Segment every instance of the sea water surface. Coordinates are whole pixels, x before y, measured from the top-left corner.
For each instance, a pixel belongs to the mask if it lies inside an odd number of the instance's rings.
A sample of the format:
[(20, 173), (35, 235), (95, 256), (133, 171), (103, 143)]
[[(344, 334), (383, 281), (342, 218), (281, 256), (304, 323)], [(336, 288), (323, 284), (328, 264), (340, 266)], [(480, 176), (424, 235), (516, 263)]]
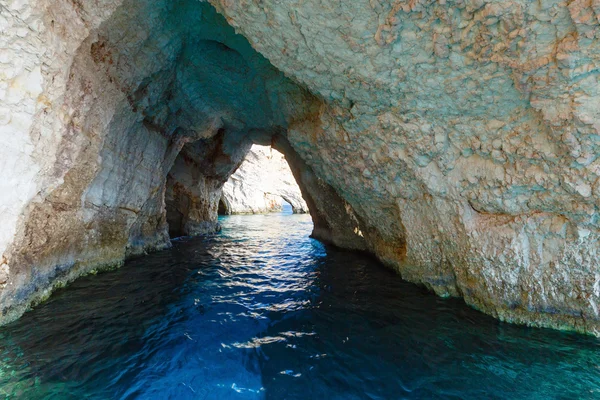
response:
[(459, 299), (442, 299), (408, 283), (366, 256), (330, 248), (308, 237), (312, 227), (309, 215), (276, 214), (223, 217), (223, 233), (212, 237), (176, 240), (172, 249), (131, 260), (120, 270), (82, 278), (9, 326), (0, 328), (0, 397), (18, 399), (476, 399), (600, 399), (600, 341), (591, 337), (503, 324), (466, 306)]

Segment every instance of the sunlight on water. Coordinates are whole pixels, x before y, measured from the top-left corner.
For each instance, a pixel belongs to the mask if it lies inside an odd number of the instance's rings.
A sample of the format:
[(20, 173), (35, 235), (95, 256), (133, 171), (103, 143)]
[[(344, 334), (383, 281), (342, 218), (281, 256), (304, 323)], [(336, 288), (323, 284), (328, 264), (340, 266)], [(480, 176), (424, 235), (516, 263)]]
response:
[(0, 329), (0, 394), (7, 398), (42, 399), (263, 399), (499, 399), (600, 398), (600, 342), (593, 338), (547, 330), (531, 329), (500, 323), (469, 308), (457, 299), (441, 299), (401, 280), (369, 258), (325, 247), (308, 236), (312, 227), (309, 215), (291, 215), (289, 209), (280, 214), (223, 217), (223, 234), (208, 238), (178, 240), (172, 249), (130, 261), (118, 271), (80, 279), (17, 322)]

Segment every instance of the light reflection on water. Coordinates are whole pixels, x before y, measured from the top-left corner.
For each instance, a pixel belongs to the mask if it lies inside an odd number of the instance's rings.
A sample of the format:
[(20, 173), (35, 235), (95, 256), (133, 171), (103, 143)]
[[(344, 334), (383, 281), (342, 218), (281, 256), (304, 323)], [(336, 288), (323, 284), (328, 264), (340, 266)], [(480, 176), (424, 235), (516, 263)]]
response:
[(329, 248), (307, 237), (311, 229), (310, 217), (283, 214), (261, 216), (234, 216), (223, 218), (224, 233), (211, 238), (177, 241), (173, 249), (130, 261), (119, 271), (81, 279), (12, 325), (0, 329), (0, 393), (10, 398), (41, 399), (168, 399), (297, 399), (312, 398), (343, 399), (516, 398), (531, 399), (600, 397), (600, 348), (595, 338), (502, 324), (467, 307), (459, 300), (438, 298), (402, 280), (369, 258)]

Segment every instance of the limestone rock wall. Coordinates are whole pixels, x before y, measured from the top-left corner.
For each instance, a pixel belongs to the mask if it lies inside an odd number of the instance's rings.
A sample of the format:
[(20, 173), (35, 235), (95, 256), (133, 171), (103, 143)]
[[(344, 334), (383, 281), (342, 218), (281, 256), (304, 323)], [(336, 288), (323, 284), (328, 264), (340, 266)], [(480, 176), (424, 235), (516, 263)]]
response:
[(443, 296), (462, 296), (468, 304), (503, 320), (600, 334), (600, 269), (598, 265), (600, 162), (599, 20), (600, 8), (596, 1), (458, 0), (335, 1), (331, 0), (209, 0), (222, 16), (206, 2), (193, 0), (0, 0), (0, 305), (4, 322), (18, 317), (28, 306), (46, 297), (52, 289), (96, 268), (118, 265), (125, 256), (168, 246), (169, 219), (180, 231), (192, 233), (216, 228), (216, 210), (221, 188), (252, 144), (273, 145), (285, 154), (315, 222), (314, 235), (343, 247), (369, 250), (411, 282), (419, 282)]
[(239, 167), (250, 147), (250, 143), (247, 139), (233, 147), (235, 150), (231, 155), (224, 152), (227, 142), (231, 139), (231, 135), (222, 130), (218, 134), (209, 140), (197, 141), (186, 145), (179, 154), (171, 170), (167, 176), (165, 201), (167, 221), (171, 237), (202, 235), (216, 232), (220, 230), (217, 210), (225, 181), (229, 178), (235, 169)]
[(269, 146), (253, 145), (251, 149), (247, 154), (245, 160), (224, 185), (221, 200), (225, 214), (258, 213), (266, 213), (282, 210), (282, 199), (290, 204), (294, 213), (308, 213), (308, 207), (302, 196), (301, 190), (296, 182), (287, 162), (283, 154)]

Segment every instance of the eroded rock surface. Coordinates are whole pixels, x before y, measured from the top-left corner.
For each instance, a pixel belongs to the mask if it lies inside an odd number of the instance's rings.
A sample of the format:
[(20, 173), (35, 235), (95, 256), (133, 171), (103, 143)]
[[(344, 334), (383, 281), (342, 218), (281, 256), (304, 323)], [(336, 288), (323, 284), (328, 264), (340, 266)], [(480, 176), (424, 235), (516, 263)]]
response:
[(278, 68), (325, 100), (318, 119), (297, 123), (288, 133), (289, 141), (307, 163), (348, 202), (366, 225), (363, 230), (371, 248), (381, 259), (398, 270), (404, 278), (427, 285), (441, 295), (461, 295), (467, 303), (505, 320), (543, 326), (567, 327), (590, 332), (598, 330), (600, 273), (598, 262), (598, 158), (599, 101), (597, 65), (599, 56), (598, 3), (591, 1), (426, 1), (265, 1), (261, 2), (212, 0), (232, 25)]
[(600, 334), (600, 269), (598, 262), (600, 171), (599, 6), (596, 1), (458, 0), (338, 1), (210, 0), (224, 18), (206, 3), (192, 0), (162, 1), (0, 0), (0, 217), (0, 284), (4, 321), (15, 317), (57, 284), (99, 267), (118, 264), (126, 255), (168, 246), (169, 219), (182, 232), (194, 233), (214, 229), (220, 189), (252, 143), (275, 146), (286, 155), (315, 222), (315, 236), (344, 247), (369, 250), (412, 282), (422, 283), (440, 295), (462, 296), (467, 303), (502, 320)]
[(308, 213), (308, 207), (302, 196), (300, 189), (283, 154), (269, 146), (254, 145), (247, 154), (244, 161), (237, 170), (224, 185), (221, 198), (222, 214), (264, 213), (282, 211), (283, 200), (291, 205), (294, 213)]
[(0, 217), (3, 223), (0, 236), (0, 302), (3, 322), (13, 320), (34, 302), (42, 300), (55, 288), (87, 272), (119, 265), (126, 256), (170, 246), (168, 233), (195, 234), (218, 230), (216, 215), (221, 188), (255, 140), (270, 141), (273, 132), (285, 131), (290, 120), (313, 112), (317, 100), (274, 68), (223, 20), (209, 4), (193, 0), (167, 1), (142, 0), (106, 1), (100, 6), (94, 1), (0, 1), (2, 31), (0, 42), (1, 91), (0, 162)]

